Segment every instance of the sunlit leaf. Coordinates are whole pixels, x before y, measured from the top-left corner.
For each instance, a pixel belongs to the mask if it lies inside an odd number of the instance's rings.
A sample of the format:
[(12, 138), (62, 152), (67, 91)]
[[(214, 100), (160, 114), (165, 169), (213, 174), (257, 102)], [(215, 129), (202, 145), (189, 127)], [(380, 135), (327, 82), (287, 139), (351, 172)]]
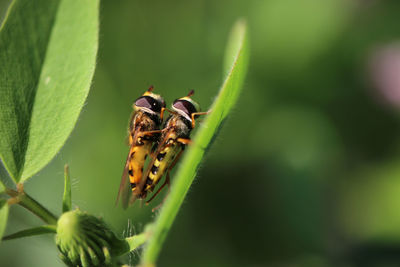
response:
[(0, 142), (0, 158), (12, 178), (15, 182), (24, 181), (44, 167), (58, 152), (71, 132), (76, 122), (89, 90), (95, 66), (98, 38), (98, 12), (99, 2), (95, 0), (15, 0), (11, 4), (0, 33)]

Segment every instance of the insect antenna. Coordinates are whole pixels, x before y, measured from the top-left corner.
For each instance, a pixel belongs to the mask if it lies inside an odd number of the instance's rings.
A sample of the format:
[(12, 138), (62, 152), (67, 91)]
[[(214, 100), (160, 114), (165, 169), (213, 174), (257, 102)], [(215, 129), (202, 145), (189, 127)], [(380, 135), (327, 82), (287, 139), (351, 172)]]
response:
[(186, 96), (191, 97), (193, 94), (194, 96), (195, 91), (193, 90), (194, 89), (190, 90), (189, 94)]

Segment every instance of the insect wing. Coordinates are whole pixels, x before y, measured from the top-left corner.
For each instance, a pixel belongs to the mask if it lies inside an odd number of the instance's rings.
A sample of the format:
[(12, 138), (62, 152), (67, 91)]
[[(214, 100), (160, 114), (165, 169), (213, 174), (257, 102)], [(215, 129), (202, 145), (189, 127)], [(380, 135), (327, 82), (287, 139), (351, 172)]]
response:
[[(132, 193), (129, 178), (128, 172), (130, 160), (131, 153), (129, 153), (126, 162), (122, 176), (121, 180), (118, 194), (116, 202), (117, 205), (120, 199), (121, 199), (124, 210), (128, 207), (130, 196)], [(132, 145), (131, 147), (130, 151), (132, 149)]]
[[(128, 126), (130, 131), (128, 138), (130, 145), (129, 153), (128, 154), (124, 168), (124, 169), (121, 180), (118, 194), (116, 202), (117, 205), (120, 199), (125, 210), (128, 207), (129, 203), (134, 203), (129, 201), (132, 194), (132, 190), (131, 188), (129, 176), (128, 174), (129, 170), (129, 166), (131, 159), (132, 152), (137, 140), (140, 129), (132, 129), (132, 125)], [(133, 113), (131, 118), (131, 122), (133, 121), (135, 116), (138, 113)], [(133, 138), (131, 132), (134, 131), (134, 133)]]

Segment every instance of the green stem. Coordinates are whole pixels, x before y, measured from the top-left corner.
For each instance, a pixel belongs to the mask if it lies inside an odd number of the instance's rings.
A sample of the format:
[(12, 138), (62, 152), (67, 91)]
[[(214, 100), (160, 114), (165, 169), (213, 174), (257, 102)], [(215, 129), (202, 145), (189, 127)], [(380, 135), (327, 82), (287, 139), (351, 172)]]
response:
[(54, 225), (42, 225), (44, 226), (35, 227), (28, 229), (23, 230), (9, 235), (3, 237), (2, 239), (3, 241), (8, 240), (25, 237), (32, 236), (40, 235), (49, 233), (54, 234), (56, 233), (56, 226)]
[(50, 225), (56, 225), (57, 223), (58, 218), (47, 209), (23, 191), (16, 191), (12, 189), (7, 188), (6, 191), (7, 194), (15, 199), (16, 203), (22, 206), (40, 218), (45, 222)]
[(193, 144), (189, 147), (179, 169), (171, 186), (170, 192), (152, 229), (149, 230), (150, 236), (148, 243), (144, 250), (141, 262), (143, 266), (154, 266), (166, 237), (190, 187), (195, 177), (198, 168), (205, 153), (227, 115), (236, 102), (243, 84), (245, 75), (247, 71), (247, 65), (248, 57), (247, 44), (246, 25), (244, 21), (239, 21), (233, 29), (230, 40), (228, 43), (226, 67), (229, 71), (220, 91), (211, 108), (211, 112), (205, 119), (201, 127), (193, 140)]

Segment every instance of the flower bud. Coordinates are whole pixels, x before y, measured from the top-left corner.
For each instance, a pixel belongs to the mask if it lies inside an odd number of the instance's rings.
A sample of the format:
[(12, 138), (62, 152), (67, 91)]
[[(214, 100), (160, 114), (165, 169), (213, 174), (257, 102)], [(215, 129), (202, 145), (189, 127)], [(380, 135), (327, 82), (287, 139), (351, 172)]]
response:
[(60, 257), (68, 266), (112, 266), (115, 262), (115, 258), (128, 249), (127, 242), (116, 237), (116, 236), (105, 223), (102, 219), (96, 217), (83, 212), (77, 209), (62, 214), (57, 223), (57, 228), (56, 243), (58, 248), (61, 253)]

